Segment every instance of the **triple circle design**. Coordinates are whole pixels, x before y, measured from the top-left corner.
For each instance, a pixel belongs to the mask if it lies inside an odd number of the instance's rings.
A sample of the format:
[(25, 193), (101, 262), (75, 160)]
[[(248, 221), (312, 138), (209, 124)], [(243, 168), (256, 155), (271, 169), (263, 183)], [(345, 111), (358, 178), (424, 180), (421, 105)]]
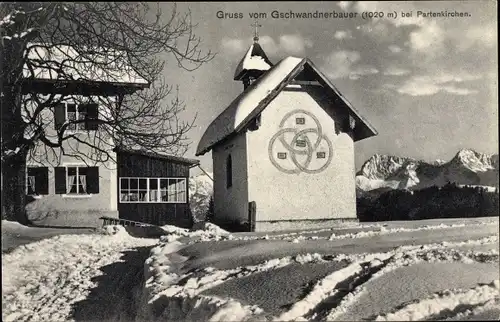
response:
[[(295, 174), (302, 173), (313, 174), (321, 172), (326, 169), (331, 162), (333, 155), (333, 151), (332, 144), (328, 137), (323, 133), (321, 124), (314, 114), (306, 110), (298, 109), (288, 112), (283, 118), (280, 123), (279, 130), (271, 139), (269, 143), (268, 150), (269, 156), (272, 163), (278, 170), (288, 174)], [(288, 119), (297, 114), (304, 114), (310, 117), (315, 122), (315, 127), (302, 129), (293, 128), (289, 127), (285, 128), (283, 127)], [(281, 159), (276, 160), (276, 156), (273, 152), (273, 147), (278, 140), (290, 155), (291, 160), (295, 168), (293, 169), (287, 169), (280, 163)], [(324, 159), (321, 167), (312, 170), (310, 167), (313, 156), (323, 141), (327, 143), (328, 151), (325, 151), (328, 156)], [(295, 134), (289, 144), (285, 139), (286, 132)], [(296, 148), (299, 139), (305, 142), (305, 149), (300, 149)], [(314, 133), (317, 138), (313, 143), (308, 136), (309, 133)], [(300, 162), (297, 158), (299, 156), (305, 156), (305, 159)]]

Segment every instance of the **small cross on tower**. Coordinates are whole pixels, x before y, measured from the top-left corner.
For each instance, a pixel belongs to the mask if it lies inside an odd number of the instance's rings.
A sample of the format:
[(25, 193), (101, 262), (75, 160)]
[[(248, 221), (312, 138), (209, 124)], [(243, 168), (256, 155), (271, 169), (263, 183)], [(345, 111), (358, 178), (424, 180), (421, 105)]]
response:
[(259, 39), (258, 32), (258, 28), (263, 26), (259, 24), (258, 23), (256, 19), (255, 21), (251, 26), (255, 28), (254, 31), (254, 37), (253, 39), (256, 43)]

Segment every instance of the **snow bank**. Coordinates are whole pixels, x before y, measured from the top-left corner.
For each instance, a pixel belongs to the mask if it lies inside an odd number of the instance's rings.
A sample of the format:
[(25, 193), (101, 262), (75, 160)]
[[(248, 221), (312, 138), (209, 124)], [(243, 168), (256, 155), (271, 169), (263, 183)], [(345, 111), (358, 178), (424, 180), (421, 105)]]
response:
[(7, 230), (14, 230), (23, 229), (27, 229), (32, 228), (13, 221), (3, 220), (1, 222), (1, 226), (2, 230), (6, 229)]
[(178, 239), (182, 237), (194, 238), (198, 238), (202, 241), (218, 240), (225, 239), (232, 239), (233, 237), (229, 232), (221, 228), (214, 224), (210, 223), (204, 223), (201, 229), (193, 231), (186, 229), (170, 225), (167, 225), (160, 227), (165, 231), (166, 235), (161, 237), (161, 241), (168, 242)]
[(447, 225), (443, 223), (436, 225), (426, 225), (421, 227), (411, 228), (400, 227), (396, 228), (387, 228), (382, 225), (378, 231), (361, 231), (363, 232), (345, 234), (337, 235), (333, 232), (329, 239), (330, 240), (350, 238), (360, 238), (371, 237), (380, 235), (393, 234), (403, 232), (411, 232), (424, 231), (444, 229), (450, 229), (464, 227), (483, 226), (485, 223), (476, 224), (472, 224), (474, 225), (464, 223)]
[[(190, 278), (190, 274), (181, 274), (180, 265), (187, 259), (175, 253), (185, 245), (177, 241), (165, 241), (151, 250), (151, 256), (145, 261), (145, 286), (141, 298), (141, 307), (138, 318), (148, 320), (154, 320), (161, 317), (170, 320), (206, 320), (209, 316), (211, 321), (243, 320), (252, 315), (259, 314), (262, 310), (255, 306), (246, 306), (234, 300), (199, 295), (204, 290), (223, 282), (233, 271), (226, 272), (216, 271), (206, 268), (207, 275), (200, 278), (194, 277)], [(178, 283), (182, 280), (186, 281), (181, 287)], [(171, 231), (180, 232), (173, 229)]]
[(279, 234), (260, 236), (234, 236), (232, 240), (285, 240), (294, 243), (298, 243), (304, 240), (315, 240), (326, 239), (330, 240), (364, 238), (397, 233), (404, 232), (430, 231), (443, 229), (454, 229), (464, 227), (479, 227), (489, 223), (480, 222), (482, 223), (463, 223), (447, 224), (441, 223), (433, 225), (428, 225), (412, 228), (399, 227), (391, 228), (386, 228), (387, 224), (363, 224), (355, 223), (341, 228), (358, 228), (363, 229), (368, 228), (373, 228), (373, 230), (369, 230), (350, 233), (342, 233), (334, 232), (328, 237), (313, 235), (316, 234), (326, 233), (339, 229), (339, 227), (333, 227), (314, 230), (304, 230)]

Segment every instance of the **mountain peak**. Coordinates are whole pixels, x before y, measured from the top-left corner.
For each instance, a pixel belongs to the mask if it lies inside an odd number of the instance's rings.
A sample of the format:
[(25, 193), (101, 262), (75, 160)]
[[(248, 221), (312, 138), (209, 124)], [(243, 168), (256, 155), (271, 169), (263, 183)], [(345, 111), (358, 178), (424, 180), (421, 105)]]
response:
[(493, 155), (483, 154), (485, 153), (479, 153), (471, 149), (465, 148), (466, 149), (461, 149), (451, 161), (452, 164), (456, 166), (461, 166), (475, 172), (483, 172), (494, 168), (493, 164), (494, 162)]
[(456, 156), (461, 157), (468, 157), (478, 155), (479, 153), (472, 149), (468, 148), (462, 148), (464, 149), (460, 149), (456, 155)]
[(394, 156), (390, 155), (380, 154), (376, 153), (365, 162), (358, 173), (358, 175), (363, 175), (370, 179), (385, 179), (389, 176), (396, 172), (404, 166), (409, 162), (415, 162), (415, 160), (411, 158)]

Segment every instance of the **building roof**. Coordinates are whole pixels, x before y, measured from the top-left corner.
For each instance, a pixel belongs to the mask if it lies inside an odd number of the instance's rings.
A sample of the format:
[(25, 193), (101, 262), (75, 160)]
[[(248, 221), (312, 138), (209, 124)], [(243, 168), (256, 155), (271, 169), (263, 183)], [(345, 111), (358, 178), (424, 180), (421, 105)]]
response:
[(113, 151), (117, 153), (122, 153), (138, 155), (144, 156), (152, 158), (181, 163), (186, 164), (192, 166), (196, 166), (199, 164), (199, 160), (181, 157), (178, 156), (161, 153), (151, 151), (147, 151), (142, 149), (122, 148), (117, 147)]
[[(33, 69), (34, 79), (44, 81), (85, 81), (107, 83), (124, 86), (131, 85), (142, 87), (149, 87), (149, 82), (123, 60), (123, 52), (107, 49), (97, 50), (93, 53), (80, 54), (74, 47), (66, 45), (48, 45), (32, 43), (27, 44), (28, 58), (35, 67)], [(32, 78), (32, 73), (26, 64), (23, 69), (23, 76), (27, 78)], [(59, 73), (57, 69), (62, 66), (63, 72)]]
[(377, 135), (375, 128), (365, 119), (360, 114), (351, 104), (317, 68), (308, 58), (299, 58), (290, 56), (282, 60), (254, 82), (253, 84), (248, 87), (209, 125), (199, 142), (197, 149), (196, 156), (201, 155), (206, 153), (221, 141), (245, 128), (252, 119), (261, 113), (264, 108), (296, 77), (303, 71), (307, 70), (310, 80), (317, 80), (338, 102), (342, 107), (348, 109), (357, 122), (354, 134), (355, 141), (359, 140), (372, 136)]
[(259, 71), (264, 72), (270, 69), (273, 65), (263, 50), (259, 43), (256, 40), (250, 47), (245, 55), (237, 66), (234, 76), (234, 80), (241, 80), (247, 71)]

